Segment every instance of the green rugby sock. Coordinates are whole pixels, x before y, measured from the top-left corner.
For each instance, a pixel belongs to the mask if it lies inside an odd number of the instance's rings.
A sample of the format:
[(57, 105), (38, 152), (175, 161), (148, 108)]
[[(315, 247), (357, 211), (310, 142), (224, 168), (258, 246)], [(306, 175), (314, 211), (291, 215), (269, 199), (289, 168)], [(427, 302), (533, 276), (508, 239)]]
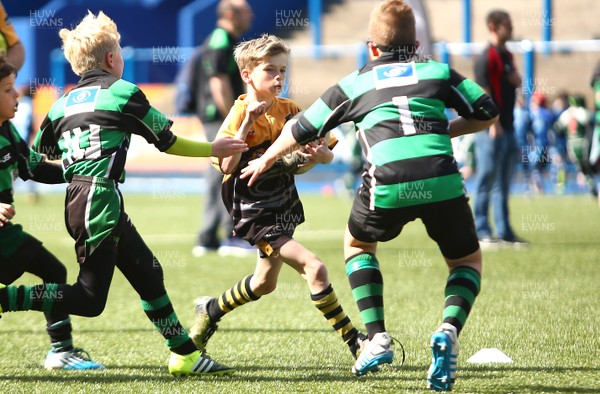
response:
[(481, 275), (475, 270), (469, 267), (460, 266), (452, 270), (449, 275), (445, 289), (445, 303), (443, 315), (443, 322), (451, 324), (457, 328), (457, 334), (462, 330), (474, 303), (475, 299), (479, 293), (481, 284)]
[(383, 295), (383, 278), (379, 268), (379, 264), (375, 255), (368, 253), (363, 253), (351, 257), (346, 260), (346, 272), (352, 289), (352, 293), (360, 312), (361, 317), (367, 329), (368, 335), (370, 340), (376, 333), (386, 331), (385, 326)]

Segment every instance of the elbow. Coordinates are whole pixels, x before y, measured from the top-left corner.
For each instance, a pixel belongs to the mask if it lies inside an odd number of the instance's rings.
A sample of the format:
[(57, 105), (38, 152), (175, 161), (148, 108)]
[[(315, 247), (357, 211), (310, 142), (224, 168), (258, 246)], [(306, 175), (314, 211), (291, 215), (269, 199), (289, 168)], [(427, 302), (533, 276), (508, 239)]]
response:
[(219, 166), (213, 166), (223, 174), (225, 175), (229, 175), (235, 172), (237, 165), (233, 165), (230, 163), (225, 162), (221, 162)]
[(334, 156), (332, 152), (331, 154), (327, 155), (327, 156), (322, 162), (321, 160), (321, 164), (329, 164), (333, 161), (334, 157)]
[(221, 167), (220, 172), (225, 175), (229, 175), (233, 173), (235, 169), (225, 168), (227, 167)]

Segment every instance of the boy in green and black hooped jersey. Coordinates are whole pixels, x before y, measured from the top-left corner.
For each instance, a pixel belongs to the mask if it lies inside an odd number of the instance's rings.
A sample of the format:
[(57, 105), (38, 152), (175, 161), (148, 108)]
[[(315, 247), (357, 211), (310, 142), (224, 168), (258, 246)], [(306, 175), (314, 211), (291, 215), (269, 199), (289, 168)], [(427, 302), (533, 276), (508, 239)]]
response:
[[(124, 181), (124, 168), (127, 150), (132, 133), (139, 134), (160, 150), (171, 154), (200, 157), (228, 155), (246, 150), (245, 143), (235, 139), (214, 143), (196, 142), (177, 137), (170, 131), (171, 121), (151, 106), (137, 85), (122, 80), (123, 60), (119, 43), (120, 37), (114, 22), (101, 11), (97, 16), (90, 12), (73, 30), (64, 29), (60, 31), (65, 55), (73, 70), (81, 79), (77, 86), (62, 97), (54, 104), (42, 124), (34, 145), (38, 151), (53, 157), (61, 156), (65, 179), (69, 182), (65, 202), (65, 218), (68, 230), (75, 242), (75, 248), (80, 267), (77, 283), (73, 285), (45, 285), (0, 288), (0, 305), (3, 311), (36, 310), (59, 313), (67, 313), (90, 317), (97, 316), (103, 311), (115, 266), (121, 271), (139, 295), (144, 312), (163, 336), (171, 352), (168, 371), (175, 375), (204, 374), (231, 374), (233, 369), (216, 363), (205, 354), (200, 353), (177, 318), (164, 286), (162, 268), (142, 239), (126, 214), (118, 183)], [(50, 297), (60, 293), (60, 298)]]
[[(14, 117), (17, 107), (18, 94), (14, 87), (16, 70), (7, 60), (4, 54), (0, 54), (0, 284), (9, 285), (27, 272), (39, 277), (46, 283), (65, 283), (67, 278), (66, 267), (44, 247), (40, 241), (23, 230), (22, 225), (10, 222), (15, 214), (13, 203), (13, 182), (17, 177), (26, 180), (32, 179), (40, 182), (53, 184), (65, 182), (60, 165), (47, 162), (45, 157), (29, 148), (9, 119)], [(46, 312), (46, 327), (51, 343), (51, 349), (46, 356), (45, 365), (46, 369), (66, 369), (77, 370), (100, 369), (104, 367), (91, 360), (84, 350), (73, 346), (72, 329), (69, 315), (61, 312)]]
[[(414, 16), (409, 5), (402, 0), (386, 0), (377, 3), (370, 17), (368, 47), (371, 60), (361, 69), (354, 72), (329, 89), (306, 110), (298, 122), (280, 136), (264, 155), (242, 170), (250, 185), (273, 164), (281, 153), (320, 137), (339, 124), (352, 121), (356, 124), (359, 142), (366, 159), (362, 182), (357, 192), (345, 235), (344, 248), (347, 275), (358, 307), (368, 332), (368, 339), (352, 369), (356, 376), (378, 370), (380, 365), (392, 362), (394, 353), (384, 322), (383, 279), (376, 256), (378, 242), (396, 238), (406, 224), (419, 218), (425, 225), (428, 235), (437, 243), (450, 271), (446, 286), (442, 323), (431, 338), (433, 358), (428, 374), (428, 386), (437, 390), (451, 390), (454, 382), (458, 352), (458, 335), (463, 327), (480, 288), (482, 259), (472, 213), (467, 201), (462, 180), (453, 156), (450, 138), (484, 129), (497, 119), (498, 110), (480, 86), (458, 74), (447, 65), (418, 58)], [(446, 107), (455, 108), (460, 117), (449, 122), (444, 111)]]

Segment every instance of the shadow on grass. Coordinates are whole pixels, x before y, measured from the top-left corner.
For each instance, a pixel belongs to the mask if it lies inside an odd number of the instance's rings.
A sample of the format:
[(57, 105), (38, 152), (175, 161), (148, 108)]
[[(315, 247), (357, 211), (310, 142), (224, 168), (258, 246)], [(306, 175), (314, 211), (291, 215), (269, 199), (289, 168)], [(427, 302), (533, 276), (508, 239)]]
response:
[[(219, 332), (244, 333), (280, 333), (284, 334), (289, 333), (332, 333), (331, 328), (326, 327), (322, 329), (309, 329), (263, 328), (259, 327), (251, 328), (226, 328), (228, 327), (222, 328), (219, 326)], [(156, 333), (155, 329), (151, 327), (144, 327), (142, 328), (108, 329), (104, 328), (100, 329), (77, 329), (77, 333), (138, 333), (143, 332)], [(28, 329), (18, 330), (8, 329), (0, 329), (0, 335), (5, 334), (34, 335), (46, 334), (46, 330), (44, 328), (34, 329)]]
[(508, 365), (497, 364), (491, 365), (471, 365), (468, 364), (460, 366), (461, 376), (469, 376), (468, 371), (496, 372), (503, 371), (512, 371), (535, 372), (557, 373), (582, 372), (596, 372), (600, 371), (600, 368), (596, 367), (545, 367), (519, 367)]
[[(369, 385), (366, 389), (395, 387), (406, 390), (423, 390), (426, 383), (425, 377), (426, 367), (409, 365), (385, 367), (382, 371), (359, 378), (352, 375), (346, 367), (334, 367), (324, 371), (323, 366), (278, 366), (248, 365), (238, 368), (234, 375), (225, 377), (207, 376), (195, 376), (175, 378), (168, 374), (164, 366), (113, 365), (108, 364), (107, 369), (100, 371), (57, 371), (51, 372), (40, 370), (39, 375), (31, 375), (37, 372), (31, 369), (31, 374), (0, 374), (0, 380), (5, 382), (28, 383), (57, 383), (62, 384), (95, 383), (113, 384), (146, 381), (144, 382), (166, 383), (187, 382), (195, 380), (200, 382), (263, 383), (284, 383), (288, 384), (314, 382), (331, 383), (352, 383)], [(468, 366), (461, 370), (459, 380), (456, 387), (457, 391), (483, 388), (476, 382), (481, 379), (489, 379), (489, 376), (483, 376), (478, 372), (509, 372), (513, 371), (557, 373), (586, 372), (597, 372), (599, 368), (578, 367), (558, 368), (495, 366)], [(562, 392), (597, 393), (597, 388), (584, 388), (566, 384), (562, 386), (534, 384), (522, 384), (511, 382), (504, 384), (501, 376), (495, 376), (494, 381), (501, 385), (502, 392), (540, 392), (557, 393)], [(488, 384), (485, 389), (490, 389)]]

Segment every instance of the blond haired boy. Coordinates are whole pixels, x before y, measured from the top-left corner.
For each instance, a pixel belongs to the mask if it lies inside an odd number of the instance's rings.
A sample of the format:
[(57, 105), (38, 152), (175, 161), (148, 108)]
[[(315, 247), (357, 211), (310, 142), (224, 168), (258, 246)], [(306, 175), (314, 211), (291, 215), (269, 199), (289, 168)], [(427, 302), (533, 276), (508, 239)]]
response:
[(201, 297), (195, 301), (196, 322), (191, 331), (191, 335), (198, 347), (203, 348), (216, 329), (220, 319), (234, 309), (275, 291), (280, 271), (284, 263), (296, 270), (307, 281), (312, 302), (341, 336), (355, 358), (363, 336), (356, 329), (344, 311), (329, 281), (326, 267), (317, 256), (293, 238), (296, 227), (304, 221), (304, 211), (294, 183), (294, 173), (301, 172), (319, 163), (329, 163), (334, 156), (324, 141), (307, 143), (302, 152), (296, 153), (303, 159), (302, 163), (288, 167), (280, 161), (255, 185), (250, 187), (245, 180), (240, 178), (241, 170), (251, 160), (261, 155), (279, 136), (285, 123), (300, 112), (300, 108), (291, 100), (278, 97), (284, 86), (285, 75), (290, 49), (282, 40), (271, 34), (241, 43), (233, 52), (243, 79), (247, 86), (248, 93), (239, 97), (234, 104), (217, 135), (217, 139), (236, 137), (246, 141), (250, 150), (217, 160), (218, 166), (225, 175), (222, 190), (223, 200), (234, 221), (234, 233), (258, 248), (259, 257), (254, 273), (246, 276), (217, 298)]
[[(246, 149), (246, 144), (238, 139), (223, 140), (213, 143), (194, 142), (175, 136), (170, 129), (172, 121), (151, 106), (143, 93), (136, 85), (121, 79), (124, 64), (119, 42), (120, 36), (115, 23), (101, 11), (97, 16), (90, 12), (73, 30), (63, 29), (59, 33), (63, 43), (64, 53), (74, 72), (82, 77), (77, 86), (59, 98), (43, 121), (35, 143), (36, 150), (62, 159), (64, 177), (69, 184), (66, 191), (65, 218), (69, 233), (75, 241), (75, 248), (80, 270), (75, 285), (43, 284), (35, 286), (8, 287), (0, 290), (0, 304), (2, 311), (34, 310), (92, 317), (100, 315), (104, 309), (115, 267), (119, 269), (139, 295), (144, 312), (164, 338), (171, 352), (168, 371), (175, 375), (206, 374), (220, 375), (233, 373), (233, 369), (217, 363), (207, 355), (199, 352), (178, 320), (164, 285), (162, 268), (133, 225), (124, 210), (123, 199), (118, 187), (125, 179), (124, 167), (131, 134), (138, 134), (164, 152), (171, 154), (200, 157), (213, 156), (223, 157)], [(60, 293), (60, 298), (51, 296)]]

